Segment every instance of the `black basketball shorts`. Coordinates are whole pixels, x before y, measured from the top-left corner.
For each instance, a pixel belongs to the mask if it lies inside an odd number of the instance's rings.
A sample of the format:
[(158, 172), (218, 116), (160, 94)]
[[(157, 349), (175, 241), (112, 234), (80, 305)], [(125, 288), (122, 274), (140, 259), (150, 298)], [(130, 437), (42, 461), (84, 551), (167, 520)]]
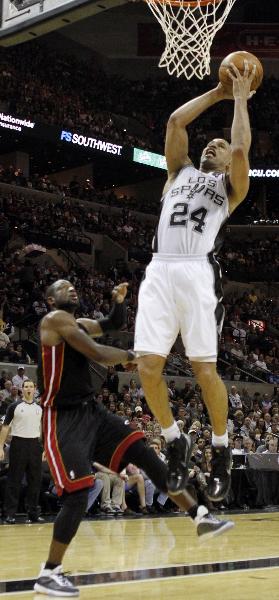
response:
[(142, 432), (134, 430), (120, 418), (107, 411), (104, 407), (94, 403), (87, 402), (70, 409), (57, 409), (53, 407), (44, 408), (43, 419), (44, 441), (45, 452), (56, 488), (59, 496), (65, 491), (70, 492), (93, 486), (92, 461), (98, 462), (114, 471), (119, 472), (122, 457), (128, 448), (136, 441), (145, 437)]

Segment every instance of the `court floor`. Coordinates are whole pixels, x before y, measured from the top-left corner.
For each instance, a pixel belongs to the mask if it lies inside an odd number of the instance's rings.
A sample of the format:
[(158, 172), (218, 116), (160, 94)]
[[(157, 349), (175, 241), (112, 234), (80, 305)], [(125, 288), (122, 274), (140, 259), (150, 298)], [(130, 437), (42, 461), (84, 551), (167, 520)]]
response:
[[(279, 512), (264, 513), (245, 513), (231, 516), (237, 525), (227, 535), (202, 543), (198, 539), (190, 519), (183, 516), (133, 519), (112, 519), (84, 521), (65, 558), (64, 569), (72, 574), (74, 582), (80, 587), (80, 599), (85, 600), (117, 599), (150, 600), (190, 599), (225, 600), (279, 600)], [(41, 563), (45, 560), (53, 525), (48, 523), (41, 525), (0, 525), (0, 600), (21, 598), (37, 600), (47, 597), (31, 591)]]

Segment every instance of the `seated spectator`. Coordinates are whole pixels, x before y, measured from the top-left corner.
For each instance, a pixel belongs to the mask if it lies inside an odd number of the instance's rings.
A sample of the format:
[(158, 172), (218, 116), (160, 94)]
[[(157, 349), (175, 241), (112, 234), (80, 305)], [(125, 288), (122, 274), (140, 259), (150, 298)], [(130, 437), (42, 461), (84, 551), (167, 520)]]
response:
[(234, 386), (231, 386), (231, 391), (229, 394), (229, 403), (232, 409), (240, 409), (242, 408), (242, 404), (240, 396), (237, 390), (236, 386), (232, 385)]
[(244, 422), (240, 430), (241, 435), (248, 437), (249, 437), (252, 428), (252, 422), (250, 418), (249, 417), (245, 417)]
[(203, 452), (203, 457), (200, 464), (201, 471), (202, 471), (207, 481), (209, 479), (212, 468), (211, 464), (212, 456), (212, 451), (210, 446), (206, 446)]
[(25, 370), (24, 366), (20, 365), (19, 365), (17, 369), (17, 374), (12, 377), (12, 382), (14, 386), (21, 390), (23, 385), (24, 381), (28, 380), (28, 377), (24, 374)]
[(21, 399), (22, 394), (22, 390), (17, 387), (11, 383), (10, 381), (11, 385), (9, 388), (9, 390), (4, 390), (3, 394), (3, 396), (5, 392), (9, 392), (4, 396), (5, 401), (9, 404), (8, 405)]
[(258, 358), (255, 362), (255, 367), (261, 370), (269, 371), (268, 370), (266, 363), (265, 363), (263, 354), (259, 354)]
[(234, 435), (233, 442), (234, 440), (234, 445), (232, 449), (232, 455), (240, 455), (244, 454), (243, 447), (242, 448), (243, 441), (243, 437), (239, 435), (235, 436)]
[[(138, 469), (135, 465), (129, 464), (124, 471), (124, 472), (128, 477), (125, 484), (125, 490), (127, 491), (132, 490), (137, 492), (139, 499), (139, 509), (142, 514), (148, 514), (151, 507), (153, 503), (153, 499), (155, 488), (152, 482), (147, 478), (145, 474)], [(150, 503), (147, 507), (147, 501), (146, 494), (148, 491), (148, 499)]]
[(249, 437), (244, 437), (243, 440), (243, 453), (246, 454), (251, 454), (255, 452), (255, 446), (253, 440)]
[(5, 324), (3, 320), (1, 318), (0, 320), (0, 357), (1, 355), (1, 351), (6, 348), (10, 341), (9, 337), (4, 331), (5, 328)]
[(278, 438), (272, 437), (271, 437), (267, 443), (267, 447), (263, 452), (263, 454), (270, 453), (277, 453), (278, 451)]
[(6, 399), (11, 396), (11, 389), (13, 386), (13, 384), (11, 380), (7, 379), (4, 384), (3, 389), (3, 398)]
[(109, 469), (98, 463), (94, 462), (93, 466), (96, 471), (96, 480), (100, 479), (103, 484), (103, 488), (101, 494), (101, 509), (104, 514), (109, 515), (113, 515), (122, 513), (122, 507), (124, 491), (124, 478), (113, 472)]
[(5, 399), (4, 396), (3, 391), (0, 391), (0, 418), (4, 416), (6, 414), (7, 406), (8, 408), (8, 403)]

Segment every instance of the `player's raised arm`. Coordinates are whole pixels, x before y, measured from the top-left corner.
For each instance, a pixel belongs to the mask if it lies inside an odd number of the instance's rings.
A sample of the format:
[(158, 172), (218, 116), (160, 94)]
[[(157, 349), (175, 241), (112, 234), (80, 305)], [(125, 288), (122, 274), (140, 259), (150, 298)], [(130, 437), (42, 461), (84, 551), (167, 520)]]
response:
[(122, 328), (126, 321), (126, 306), (125, 299), (127, 292), (128, 283), (124, 282), (113, 288), (112, 297), (114, 301), (111, 311), (107, 316), (99, 320), (94, 320), (86, 318), (78, 318), (76, 322), (83, 326), (91, 337), (98, 337), (109, 331), (114, 331)]
[(220, 85), (215, 88), (198, 97), (191, 100), (172, 113), (168, 121), (166, 134), (165, 147), (165, 153), (168, 171), (169, 176), (181, 169), (186, 164), (191, 162), (188, 153), (188, 135), (186, 129), (187, 125), (189, 124), (208, 108), (224, 98)]
[(234, 114), (231, 132), (231, 146), (232, 154), (229, 175), (230, 188), (229, 191), (229, 204), (231, 213), (245, 198), (249, 188), (249, 158), (248, 156), (251, 143), (251, 133), (247, 103), (251, 94), (250, 90), (252, 82), (255, 76), (256, 66), (253, 67), (245, 60), (245, 68), (242, 76), (233, 63), (231, 65), (233, 73), (228, 73), (233, 81), (234, 110)]
[(80, 329), (77, 322), (72, 315), (62, 310), (57, 310), (47, 315), (44, 319), (41, 329), (41, 338), (42, 344), (50, 345), (48, 341), (48, 336), (55, 335), (58, 341), (62, 339), (66, 342), (73, 348), (85, 356), (90, 360), (98, 362), (105, 365), (125, 364), (134, 360), (134, 353), (128, 349), (128, 351), (108, 346), (97, 344), (89, 337), (89, 335)]

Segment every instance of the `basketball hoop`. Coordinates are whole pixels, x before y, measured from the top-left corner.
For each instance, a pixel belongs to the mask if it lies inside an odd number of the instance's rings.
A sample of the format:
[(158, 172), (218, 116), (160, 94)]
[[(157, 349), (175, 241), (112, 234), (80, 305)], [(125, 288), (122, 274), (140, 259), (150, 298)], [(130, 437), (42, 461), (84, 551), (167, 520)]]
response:
[(190, 80), (195, 74), (200, 80), (206, 75), (210, 74), (210, 49), (216, 33), (223, 25), (232, 7), (236, 0), (145, 0), (149, 7), (161, 26), (166, 38), (166, 46), (159, 63), (159, 67), (165, 67), (170, 75), (183, 76)]

